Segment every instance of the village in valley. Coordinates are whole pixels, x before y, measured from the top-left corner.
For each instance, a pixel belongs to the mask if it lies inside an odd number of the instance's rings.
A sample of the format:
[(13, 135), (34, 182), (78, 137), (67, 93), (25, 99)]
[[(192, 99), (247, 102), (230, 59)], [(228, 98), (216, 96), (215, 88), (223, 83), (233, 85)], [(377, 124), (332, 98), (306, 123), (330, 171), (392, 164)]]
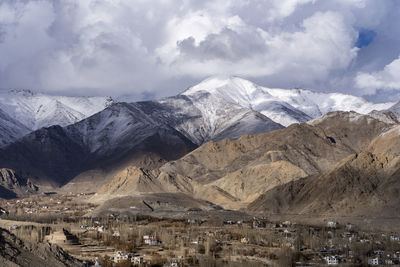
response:
[(353, 266), (378, 265), (398, 265), (400, 261), (400, 233), (365, 229), (361, 226), (344, 221), (326, 220), (319, 224), (308, 224), (283, 221), (261, 216), (252, 216), (236, 212), (220, 211), (210, 216), (204, 216), (201, 211), (189, 210), (173, 218), (134, 214), (110, 214), (98, 218), (85, 216), (95, 209), (96, 205), (85, 202), (90, 196), (85, 194), (71, 195), (50, 194), (45, 196), (35, 196), (24, 199), (5, 200), (1, 202), (1, 215), (0, 226), (7, 229), (18, 237), (36, 242), (47, 242), (56, 244), (73, 256), (87, 263), (87, 266), (259, 266), (319, 266), (330, 265)]

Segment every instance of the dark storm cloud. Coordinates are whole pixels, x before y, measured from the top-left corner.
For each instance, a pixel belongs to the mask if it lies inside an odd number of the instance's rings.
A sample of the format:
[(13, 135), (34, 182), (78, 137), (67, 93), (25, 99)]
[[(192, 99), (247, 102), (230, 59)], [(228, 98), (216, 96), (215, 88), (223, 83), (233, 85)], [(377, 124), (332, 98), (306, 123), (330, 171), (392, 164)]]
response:
[(227, 74), (239, 75), (256, 81), (266, 86), (283, 87), (305, 87), (316, 90), (349, 92), (357, 95), (372, 94), (378, 92), (397, 92), (400, 88), (400, 81), (398, 77), (400, 48), (400, 7), (398, 1), (348, 0), (255, 0), (249, 1), (229, 0), (225, 1), (163, 0), (64, 0), (2, 0), (0, 6), (0, 88), (31, 88), (52, 93), (81, 94), (134, 95), (140, 98), (157, 97), (174, 94), (210, 75)]

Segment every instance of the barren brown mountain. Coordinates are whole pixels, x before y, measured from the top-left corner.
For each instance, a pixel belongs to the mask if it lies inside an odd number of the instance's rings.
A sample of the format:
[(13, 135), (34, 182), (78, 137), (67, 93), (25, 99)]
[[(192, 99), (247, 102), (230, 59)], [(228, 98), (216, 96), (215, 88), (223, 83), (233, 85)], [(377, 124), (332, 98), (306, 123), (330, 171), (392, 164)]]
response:
[(8, 199), (12, 198), (25, 196), (37, 192), (39, 188), (28, 178), (23, 177), (19, 174), (15, 173), (15, 171), (11, 169), (2, 168), (0, 171), (0, 198)]
[(67, 266), (87, 266), (82, 262), (70, 256), (57, 246), (49, 243), (34, 243), (26, 241), (23, 241), (4, 229), (0, 228), (0, 266), (9, 267), (14, 267), (18, 266), (27, 267), (33, 267), (52, 266), (56, 267)]
[(97, 197), (108, 198), (115, 196), (134, 194), (146, 192), (179, 192), (188, 193), (196, 197), (233, 209), (237, 209), (254, 200), (263, 193), (275, 187), (307, 176), (314, 175), (331, 170), (342, 159), (350, 155), (367, 149), (370, 142), (381, 133), (390, 129), (393, 125), (367, 115), (363, 115), (353, 112), (332, 112), (307, 124), (294, 124), (285, 129), (254, 135), (245, 135), (236, 140), (225, 139), (219, 142), (209, 142), (178, 160), (167, 163), (157, 170), (147, 171), (132, 168), (124, 170), (100, 190)]
[(325, 214), (346, 215), (368, 215), (397, 214), (397, 208), (400, 200), (399, 196), (400, 182), (400, 158), (389, 154), (374, 154), (367, 152), (363, 152), (348, 157), (340, 162), (334, 170), (315, 176), (311, 176), (276, 187), (266, 192), (248, 206), (248, 210), (264, 213), (299, 214), (316, 214), (321, 215)]
[(400, 155), (400, 126), (396, 126), (381, 134), (373, 140), (370, 144), (368, 148), (368, 150), (374, 153), (389, 153), (395, 155)]

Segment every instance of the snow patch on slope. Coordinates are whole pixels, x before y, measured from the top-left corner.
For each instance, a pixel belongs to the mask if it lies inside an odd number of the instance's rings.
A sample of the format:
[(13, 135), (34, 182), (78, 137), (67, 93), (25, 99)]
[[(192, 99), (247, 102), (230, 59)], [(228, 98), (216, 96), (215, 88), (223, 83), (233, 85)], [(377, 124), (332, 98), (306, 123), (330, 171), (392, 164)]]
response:
[(398, 102), (396, 103), (389, 108), (385, 110), (387, 112), (391, 112), (399, 122), (400, 120), (400, 102)]
[(138, 144), (150, 135), (162, 127), (161, 125), (145, 114), (133, 104), (123, 103), (118, 103), (90, 117), (75, 124), (71, 125), (66, 128), (68, 131), (81, 138), (84, 145), (88, 147), (90, 152), (100, 154), (118, 148), (118, 146), (133, 145)]
[(0, 147), (1, 147), (7, 144), (16, 140), (26, 134), (30, 132), (30, 130), (26, 127), (17, 121), (12, 118), (2, 110), (0, 108)]
[(375, 118), (369, 115), (361, 114), (353, 111), (344, 113), (340, 111), (338, 112), (330, 112), (324, 115), (309, 121), (307, 123), (311, 125), (317, 125), (321, 123), (330, 118), (336, 117), (339, 112), (340, 115), (340, 112), (345, 120), (355, 124), (366, 119), (366, 120), (368, 124), (372, 123), (375, 119)]
[(396, 125), (398, 126), (395, 126), (387, 131), (386, 131), (379, 135), (381, 136), (392, 135), (390, 134), (396, 135), (400, 135), (400, 125)]

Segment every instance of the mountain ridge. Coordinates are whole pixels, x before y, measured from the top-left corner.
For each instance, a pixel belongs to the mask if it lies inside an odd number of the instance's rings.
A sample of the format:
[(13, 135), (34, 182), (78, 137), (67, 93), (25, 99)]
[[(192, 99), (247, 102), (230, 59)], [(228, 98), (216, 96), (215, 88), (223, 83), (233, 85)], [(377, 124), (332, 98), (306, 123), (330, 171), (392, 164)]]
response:
[(0, 91), (0, 108), (10, 116), (31, 130), (36, 130), (43, 127), (47, 127), (55, 125), (65, 126), (77, 122), (102, 110), (113, 103), (113, 99), (109, 97), (74, 97), (50, 95), (35, 92), (28, 90), (12, 90), (8, 91)]
[[(128, 103), (119, 102), (109, 105), (103, 110), (72, 124), (42, 128), (11, 142), (0, 150), (0, 167), (14, 169), (28, 175), (35, 181), (46, 181), (58, 186), (67, 184), (72, 179), (90, 177), (91, 181), (100, 176), (99, 180), (106, 181), (118, 172), (131, 165), (151, 170), (159, 168), (162, 172), (190, 177), (200, 184), (215, 183), (210, 186), (219, 190), (230, 199), (251, 200), (264, 190), (268, 190), (273, 185), (323, 171), (344, 156), (361, 151), (375, 138), (398, 122), (384, 113), (372, 113), (365, 115), (354, 112), (336, 111), (313, 119), (324, 110), (346, 107), (356, 107), (366, 112), (375, 107), (382, 107), (390, 104), (373, 104), (361, 98), (340, 94), (323, 94), (300, 89), (287, 90), (262, 87), (244, 79), (236, 78), (222, 79), (212, 77), (178, 95), (157, 100)], [(74, 107), (80, 107), (82, 103), (89, 103), (91, 98), (59, 98), (47, 100), (48, 107), (54, 107), (57, 112), (43, 113), (41, 118), (54, 117), (78, 119), (68, 107), (71, 101), (77, 101)], [(241, 184), (245, 175), (255, 175), (257, 184), (268, 176), (271, 186), (261, 186), (254, 194), (249, 189), (251, 182), (242, 191)], [(286, 128), (263, 115), (263, 111), (277, 111), (284, 119), (289, 117), (297, 121)], [(43, 96), (27, 91), (12, 93), (28, 99)], [(234, 189), (228, 188), (230, 179), (237, 181)], [(103, 105), (106, 98), (95, 98)], [(289, 175), (280, 177), (284, 168)], [(321, 148), (329, 150), (333, 155), (324, 153)], [(350, 98), (346, 103), (338, 103), (344, 98)], [(308, 124), (298, 124), (300, 120), (308, 121)], [(262, 140), (265, 134), (271, 140)], [(262, 134), (257, 137), (252, 134)], [(195, 152), (190, 152), (200, 146)]]
[[(216, 94), (228, 102), (235, 103), (241, 106), (250, 108), (263, 114), (278, 123), (287, 126), (293, 123), (305, 122), (329, 112), (336, 111), (355, 111), (359, 113), (366, 114), (374, 110), (381, 110), (388, 109), (396, 103), (394, 102), (375, 104), (368, 101), (363, 98), (339, 93), (322, 93), (304, 89), (287, 89), (269, 88), (258, 85), (252, 82), (238, 77), (230, 76), (218, 76), (209, 78), (186, 90), (181, 94), (190, 95), (200, 91), (204, 91)], [(292, 114), (287, 114), (284, 116), (276, 110), (290, 110)]]
[[(372, 140), (394, 126), (367, 115), (363, 115), (352, 112), (332, 112), (311, 123), (294, 124), (284, 129), (272, 131), (263, 134), (245, 135), (236, 140), (226, 139), (216, 142), (210, 141), (179, 159), (168, 162), (151, 172), (139, 170), (131, 171), (123, 170), (130, 175), (115, 176), (113, 180), (99, 191), (99, 198), (106, 199), (115, 196), (143, 193), (152, 193), (153, 188), (158, 190), (169, 191), (159, 184), (166, 176), (172, 184), (179, 184), (184, 181), (185, 187), (174, 187), (173, 192), (185, 193), (230, 209), (239, 209), (255, 200), (266, 191), (284, 184), (328, 171), (335, 167), (336, 163), (354, 153), (360, 153), (367, 149)], [(139, 180), (146, 178), (147, 188), (140, 187)], [(131, 184), (130, 189), (124, 188), (121, 184)], [(190, 188), (179, 191), (179, 188)]]
[[(320, 174), (316, 176), (311, 176), (276, 187), (271, 190), (266, 192), (248, 206), (249, 210), (256, 212), (297, 214), (334, 214), (347, 215), (354, 214), (358, 215), (373, 212), (377, 215), (386, 214), (387, 216), (391, 212), (398, 211), (394, 204), (399, 203), (396, 197), (396, 191), (400, 187), (399, 182), (399, 174), (400, 158), (389, 154), (373, 154), (369, 152), (362, 152), (350, 156), (340, 161), (332, 171)], [(328, 188), (326, 184), (330, 185)]]
[(58, 186), (66, 183), (80, 173), (99, 168), (118, 168), (119, 165), (132, 164), (144, 154), (151, 153), (162, 159), (169, 160), (178, 158), (192, 150), (196, 147), (193, 143), (173, 128), (149, 121), (147, 117), (141, 117), (142, 113), (137, 110), (134, 106), (126, 103), (117, 103), (94, 115), (75, 124), (64, 127), (54, 126), (39, 129), (0, 149), (0, 166), (17, 170), (28, 174), (37, 181), (53, 183)]

